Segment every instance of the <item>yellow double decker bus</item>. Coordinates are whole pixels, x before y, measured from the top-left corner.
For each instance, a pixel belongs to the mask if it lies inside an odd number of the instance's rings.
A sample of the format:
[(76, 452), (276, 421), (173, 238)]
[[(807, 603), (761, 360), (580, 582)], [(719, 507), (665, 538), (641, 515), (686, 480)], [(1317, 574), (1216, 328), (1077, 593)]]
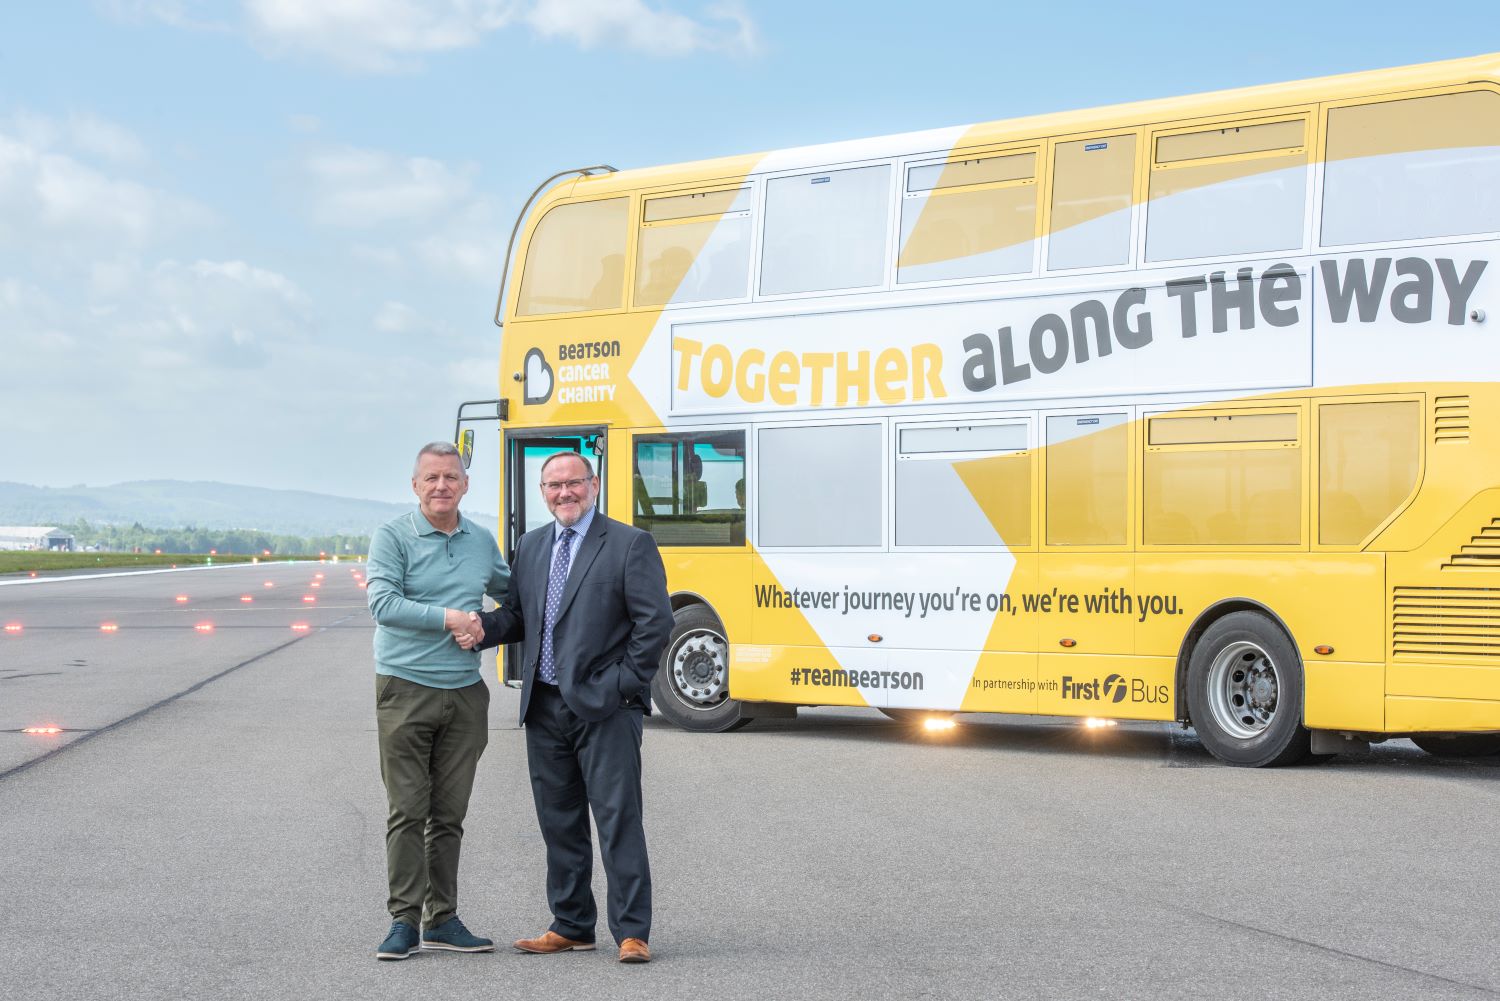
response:
[(868, 706), (890, 712), (985, 712), (1185, 722), (1226, 763), (1274, 766), (1402, 734), (1435, 754), (1500, 752), (1500, 331), (1486, 314), (1500, 305), (1500, 54), (1441, 63), (638, 170), (586, 168), (549, 179), (518, 219), (500, 292), (504, 545), (549, 519), (536, 485), (542, 459), (560, 449), (590, 454), (601, 468), (603, 509), (654, 534), (664, 556), (677, 624), (653, 691), (661, 712), (688, 730), (721, 731), (811, 705)]

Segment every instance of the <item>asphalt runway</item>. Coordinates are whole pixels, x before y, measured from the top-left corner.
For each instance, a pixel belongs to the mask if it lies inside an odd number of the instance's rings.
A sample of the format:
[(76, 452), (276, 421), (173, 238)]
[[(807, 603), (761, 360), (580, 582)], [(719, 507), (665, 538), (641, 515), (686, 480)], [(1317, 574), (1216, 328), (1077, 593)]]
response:
[[(1068, 720), (964, 716), (953, 733), (933, 737), (865, 710), (805, 710), (797, 721), (760, 722), (732, 735), (696, 735), (646, 721), (647, 822), (657, 892), (652, 964), (622, 967), (611, 949), (559, 956), (422, 954), (402, 963), (376, 963), (372, 953), (385, 931), (384, 802), (376, 758), (369, 620), (351, 563), (258, 566), (0, 587), (0, 647), (0, 898), (7, 903), (0, 989), (5, 998), (561, 998), (1468, 999), (1500, 996), (1494, 835), (1500, 816), (1500, 761), (1439, 761), (1402, 740), (1316, 766), (1256, 772), (1218, 766), (1187, 733), (1152, 723), (1089, 731)], [(504, 943), (545, 928), (544, 874), (512, 690), (494, 690), (490, 738), (467, 825), (460, 913), (472, 929)], [(65, 730), (52, 736), (19, 732), (48, 722)]]

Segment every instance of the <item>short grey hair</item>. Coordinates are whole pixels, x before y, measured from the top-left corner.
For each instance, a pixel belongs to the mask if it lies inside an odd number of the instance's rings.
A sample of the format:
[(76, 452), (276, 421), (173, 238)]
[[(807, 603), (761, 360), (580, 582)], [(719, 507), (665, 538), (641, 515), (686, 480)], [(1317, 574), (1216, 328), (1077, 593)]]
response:
[(445, 441), (434, 441), (423, 446), (419, 451), (414, 462), (413, 475), (414, 480), (419, 474), (421, 459), (423, 455), (450, 456), (458, 459), (462, 475), (467, 479), (467, 470), (463, 468), (462, 456), (458, 448), (452, 443)]
[(584, 464), (589, 478), (593, 478), (596, 474), (593, 466), (589, 459), (580, 453), (569, 450), (555, 452), (544, 461), (538, 474), (543, 476), (548, 465), (556, 459), (570, 456), (579, 460)]

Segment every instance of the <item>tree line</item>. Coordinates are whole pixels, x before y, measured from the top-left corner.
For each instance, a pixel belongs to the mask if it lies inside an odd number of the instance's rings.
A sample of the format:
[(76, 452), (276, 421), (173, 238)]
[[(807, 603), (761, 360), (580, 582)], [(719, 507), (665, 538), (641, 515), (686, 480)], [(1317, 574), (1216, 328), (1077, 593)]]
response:
[(342, 555), (365, 554), (368, 550), (370, 536), (344, 534), (301, 536), (270, 533), (252, 529), (200, 529), (191, 526), (179, 529), (146, 528), (137, 522), (129, 526), (104, 524), (94, 525), (83, 519), (58, 527), (74, 535), (77, 546), (117, 552), (205, 554), (209, 553), (255, 555), (312, 555), (322, 553)]

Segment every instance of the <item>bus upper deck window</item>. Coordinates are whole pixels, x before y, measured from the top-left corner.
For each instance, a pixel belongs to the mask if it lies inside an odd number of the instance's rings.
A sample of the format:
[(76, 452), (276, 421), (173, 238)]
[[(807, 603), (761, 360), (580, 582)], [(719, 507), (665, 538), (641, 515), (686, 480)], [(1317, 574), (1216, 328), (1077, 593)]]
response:
[(535, 228), (528, 247), (521, 281), (516, 314), (523, 316), (620, 308), (623, 298), (629, 199), (616, 198), (559, 205), (548, 211)]
[(902, 197), (898, 282), (909, 283), (1029, 273), (1033, 271), (1037, 218), (1036, 151), (1025, 151), (912, 165), (908, 169)]
[(743, 298), (747, 294), (750, 254), (752, 189), (748, 186), (735, 189), (692, 193), (647, 199), (644, 203), (639, 241), (634, 305), (646, 306)]
[(1500, 231), (1500, 92), (1472, 91), (1338, 108), (1329, 110), (1321, 243), (1326, 246), (1394, 241)]
[(1048, 265), (1053, 270), (1129, 265), (1130, 261), (1131, 210), (1136, 158), (1136, 136), (1123, 135), (1057, 144), (1055, 151)]
[(1151, 171), (1145, 257), (1152, 262), (1300, 249), (1303, 244), (1307, 178), (1307, 119), (1289, 121), (1219, 125), (1208, 129), (1156, 136)]
[(774, 178), (768, 182), (760, 293), (771, 295), (880, 286), (883, 282), (890, 189), (890, 165), (880, 165)]

